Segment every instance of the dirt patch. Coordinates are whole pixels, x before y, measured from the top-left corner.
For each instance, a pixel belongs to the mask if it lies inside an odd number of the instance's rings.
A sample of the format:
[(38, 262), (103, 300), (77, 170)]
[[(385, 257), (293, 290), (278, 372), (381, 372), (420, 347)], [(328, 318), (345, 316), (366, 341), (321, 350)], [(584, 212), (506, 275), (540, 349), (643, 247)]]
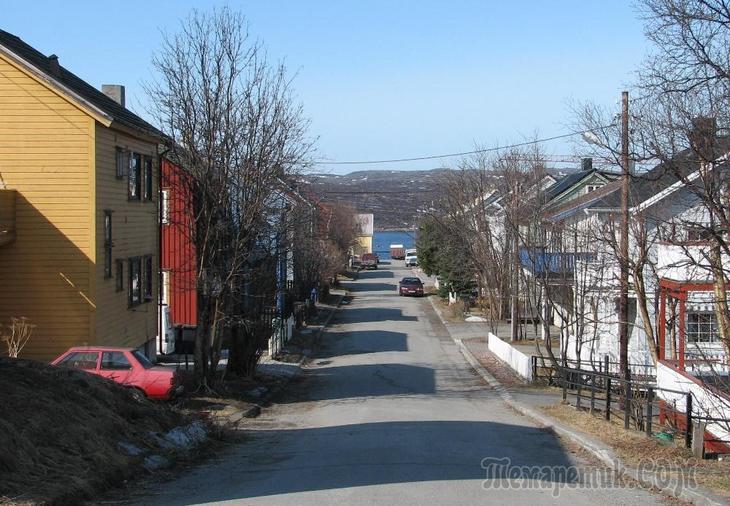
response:
[(0, 358), (0, 488), (0, 502), (38, 503), (55, 502), (72, 503), (114, 485), (136, 474), (142, 474), (141, 456), (132, 456), (121, 449), (120, 444), (128, 444), (143, 450), (155, 447), (155, 440), (150, 434), (165, 432), (188, 422), (188, 418), (167, 405), (137, 398), (130, 390), (102, 378), (89, 374), (32, 361)]
[(638, 467), (648, 460), (670, 462), (676, 466), (693, 469), (697, 484), (726, 497), (730, 497), (730, 461), (698, 460), (692, 456), (691, 452), (678, 444), (663, 442), (639, 432), (624, 429), (622, 420), (615, 419), (609, 421), (569, 405), (553, 405), (539, 408), (547, 414), (566, 424), (592, 436), (613, 448), (617, 456), (631, 467)]
[(442, 318), (448, 322), (453, 323), (464, 323), (464, 314), (465, 306), (462, 301), (458, 301), (454, 304), (449, 305), (448, 302), (436, 296), (435, 301), (435, 305)]

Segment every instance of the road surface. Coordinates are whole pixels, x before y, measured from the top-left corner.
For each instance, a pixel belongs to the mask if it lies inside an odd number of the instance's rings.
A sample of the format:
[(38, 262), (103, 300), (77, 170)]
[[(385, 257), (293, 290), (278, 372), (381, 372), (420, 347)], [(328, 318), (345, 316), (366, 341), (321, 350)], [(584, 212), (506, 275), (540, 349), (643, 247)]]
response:
[[(571, 470), (596, 470), (567, 451), (553, 434), (536, 427), (530, 420), (509, 409), (468, 366), (426, 299), (399, 297), (396, 292), (397, 280), (411, 273), (395, 262), (378, 270), (362, 273), (357, 281), (347, 284), (355, 299), (335, 315), (320, 352), (302, 380), (293, 385), (283, 401), (263, 413), (249, 429), (250, 441), (233, 447), (216, 460), (187, 472), (175, 481), (161, 484), (138, 499), (140, 504), (190, 504), (213, 503), (278, 505), (285, 504), (567, 504), (576, 505), (663, 504), (662, 498), (640, 489), (623, 488), (605, 489), (581, 486)], [(506, 463), (509, 458), (511, 480), (502, 480), (497, 466)], [(528, 480), (536, 472), (547, 473), (544, 482)]]

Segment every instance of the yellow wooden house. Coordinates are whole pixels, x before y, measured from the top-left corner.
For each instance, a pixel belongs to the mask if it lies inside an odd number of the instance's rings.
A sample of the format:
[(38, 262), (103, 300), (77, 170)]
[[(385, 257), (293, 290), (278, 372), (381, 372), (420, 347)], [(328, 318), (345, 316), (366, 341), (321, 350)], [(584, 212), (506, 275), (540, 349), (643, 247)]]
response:
[(21, 355), (47, 361), (73, 345), (103, 345), (139, 347), (152, 356), (157, 329), (158, 265), (159, 253), (157, 148), (161, 133), (125, 107), (123, 86), (105, 86), (102, 93), (60, 65), (58, 57), (44, 55), (14, 35), (0, 30), (0, 325), (7, 325), (12, 317), (27, 317), (35, 326), (31, 340)]

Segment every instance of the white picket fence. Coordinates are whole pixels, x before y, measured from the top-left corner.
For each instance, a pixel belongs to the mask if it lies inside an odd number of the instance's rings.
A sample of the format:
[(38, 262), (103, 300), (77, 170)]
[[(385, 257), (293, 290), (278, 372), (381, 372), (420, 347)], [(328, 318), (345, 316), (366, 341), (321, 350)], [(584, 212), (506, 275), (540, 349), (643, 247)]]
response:
[(292, 335), (295, 323), (294, 315), (292, 315), (285, 321), (283, 326), (278, 323), (278, 319), (275, 320), (273, 335), (269, 340), (269, 350), (268, 348), (269, 357), (275, 357), (280, 353), (286, 343), (288, 342)]

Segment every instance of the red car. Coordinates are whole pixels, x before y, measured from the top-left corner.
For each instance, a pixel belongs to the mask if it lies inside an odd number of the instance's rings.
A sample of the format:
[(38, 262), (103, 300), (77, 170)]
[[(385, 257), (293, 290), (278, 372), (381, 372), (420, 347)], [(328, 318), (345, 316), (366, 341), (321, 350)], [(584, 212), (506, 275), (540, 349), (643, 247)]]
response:
[(182, 391), (182, 386), (178, 385), (178, 379), (174, 369), (154, 365), (144, 354), (133, 348), (101, 347), (73, 347), (52, 361), (51, 364), (81, 370), (104, 377), (143, 394), (150, 399), (167, 400)]
[(422, 281), (416, 277), (404, 277), (399, 283), (399, 288), (398, 288), (400, 296), (409, 295), (424, 296), (424, 289)]

